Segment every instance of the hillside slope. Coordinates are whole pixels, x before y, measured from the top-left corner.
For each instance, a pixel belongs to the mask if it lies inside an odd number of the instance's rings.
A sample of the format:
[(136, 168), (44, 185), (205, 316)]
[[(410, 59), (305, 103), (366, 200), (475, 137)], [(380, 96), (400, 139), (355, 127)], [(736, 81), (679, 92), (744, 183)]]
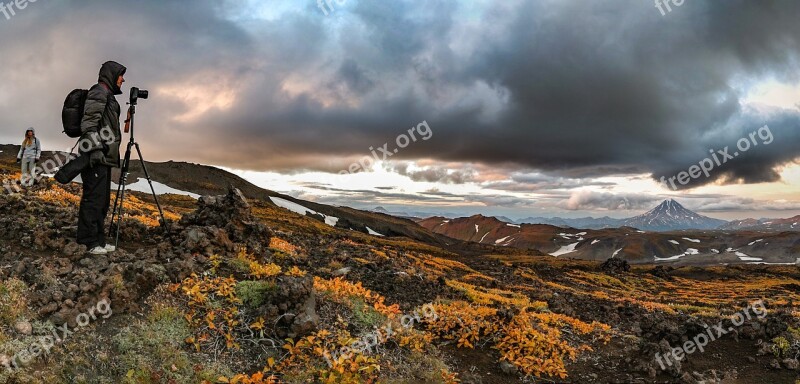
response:
[[(337, 225), (342, 228), (368, 233), (367, 227), (378, 233), (388, 236), (402, 236), (437, 245), (453, 247), (471, 246), (430, 232), (408, 219), (399, 218), (380, 213), (358, 210), (346, 207), (336, 207), (302, 200), (259, 187), (236, 175), (224, 170), (211, 166), (182, 162), (169, 161), (162, 163), (145, 162), (146, 167), (153, 181), (174, 189), (200, 195), (215, 195), (224, 194), (231, 187), (239, 189), (248, 198), (256, 199), (274, 205), (274, 198), (290, 202), (306, 208), (310, 211), (338, 219)], [(0, 145), (0, 162), (8, 172), (17, 171), (13, 161), (20, 146)], [(133, 161), (128, 181), (129, 185), (145, 178), (139, 161)], [(53, 158), (54, 153), (46, 151), (42, 154), (41, 164)], [(112, 172), (112, 180), (119, 180), (119, 172)], [(317, 216), (321, 220), (325, 220)]]

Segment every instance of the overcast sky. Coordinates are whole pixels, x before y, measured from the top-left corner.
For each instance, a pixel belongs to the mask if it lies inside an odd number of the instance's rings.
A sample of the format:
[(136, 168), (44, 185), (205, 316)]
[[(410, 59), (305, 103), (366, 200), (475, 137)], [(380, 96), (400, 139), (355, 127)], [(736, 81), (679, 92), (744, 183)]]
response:
[[(124, 91), (135, 85), (152, 91), (150, 99), (139, 103), (136, 134), (148, 161), (193, 161), (227, 168), (266, 188), (325, 203), (460, 215), (478, 213), (510, 216), (632, 216), (671, 197), (704, 214), (721, 218), (786, 217), (800, 214), (800, 129), (800, 1), (689, 1), (662, 12), (649, 0), (586, 1), (582, 0), (440, 0), (418, 1), (314, 0), (74, 1), (37, 0), (7, 18), (0, 10), (0, 143), (19, 143), (26, 127), (34, 126), (47, 149), (68, 149), (70, 141), (60, 133), (60, 106), (69, 90), (92, 86), (101, 62), (113, 59), (129, 67)], [(660, 184), (661, 177), (674, 177), (707, 159), (721, 164), (683, 185), (675, 178), (676, 190)], [(372, 165), (361, 159), (374, 153), (382, 160)], [(742, 137), (751, 143), (747, 151), (736, 149)]]

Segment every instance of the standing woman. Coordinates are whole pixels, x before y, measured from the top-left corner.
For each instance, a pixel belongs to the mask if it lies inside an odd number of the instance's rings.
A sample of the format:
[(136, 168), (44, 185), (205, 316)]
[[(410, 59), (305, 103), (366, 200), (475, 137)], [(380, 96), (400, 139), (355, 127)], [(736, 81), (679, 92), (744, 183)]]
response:
[(17, 157), (17, 162), (21, 164), (21, 173), (20, 183), (25, 186), (31, 186), (35, 180), (36, 175), (35, 172), (36, 164), (39, 160), (41, 155), (41, 146), (38, 138), (35, 137), (35, 131), (33, 128), (29, 128), (26, 132), (24, 141), (23, 141)]

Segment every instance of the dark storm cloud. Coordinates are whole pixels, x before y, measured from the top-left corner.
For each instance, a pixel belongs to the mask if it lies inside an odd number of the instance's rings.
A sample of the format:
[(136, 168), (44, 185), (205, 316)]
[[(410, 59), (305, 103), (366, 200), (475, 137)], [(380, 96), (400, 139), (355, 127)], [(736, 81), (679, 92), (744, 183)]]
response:
[[(664, 179), (675, 178), (673, 181), (678, 190), (691, 188), (718, 180), (727, 183), (775, 182), (780, 180), (780, 176), (774, 166), (790, 163), (797, 157), (797, 146), (800, 141), (800, 117), (796, 112), (781, 111), (761, 119), (761, 125), (757, 117), (735, 119), (729, 122), (728, 129), (710, 132), (706, 140), (699, 140), (686, 153), (692, 153), (696, 156), (655, 167), (655, 175), (661, 175)], [(701, 163), (707, 168), (713, 166), (707, 178), (703, 173), (699, 178), (691, 179), (684, 186), (677, 178), (681, 172), (687, 173), (692, 166), (699, 167)]]
[[(326, 17), (313, 2), (155, 1), (93, 1), (37, 2), (11, 20), (0, 20), (0, 82), (0, 124), (4, 141), (16, 141), (18, 127), (57, 127), (59, 106), (69, 89), (91, 85), (100, 62), (113, 58), (129, 66), (129, 84), (153, 89), (155, 95), (139, 108), (140, 140), (153, 160), (175, 159), (225, 165), (240, 169), (281, 170), (315, 169), (335, 172), (387, 142), (394, 149), (396, 137), (425, 120), (435, 132), (429, 141), (418, 141), (392, 155), (392, 160), (431, 159), (446, 162), (513, 165), (521, 169), (537, 169), (557, 177), (579, 178), (643, 172), (669, 176), (704, 158), (708, 150), (734, 144), (742, 133), (769, 124), (777, 142), (753, 150), (702, 181), (752, 182), (777, 180), (774, 168), (799, 156), (798, 111), (758, 112), (740, 106), (743, 93), (757, 81), (768, 79), (789, 83), (799, 82), (800, 3), (788, 1), (692, 1), (663, 17), (649, 1), (586, 2), (581, 0), (465, 2), (451, 0), (382, 2), (350, 0)], [(457, 183), (471, 182), (472, 175), (431, 168), (407, 174), (415, 180)], [(42, 133), (48, 143), (66, 142), (55, 128)], [(260, 3), (259, 11), (245, 8)], [(578, 205), (594, 205), (592, 198)]]

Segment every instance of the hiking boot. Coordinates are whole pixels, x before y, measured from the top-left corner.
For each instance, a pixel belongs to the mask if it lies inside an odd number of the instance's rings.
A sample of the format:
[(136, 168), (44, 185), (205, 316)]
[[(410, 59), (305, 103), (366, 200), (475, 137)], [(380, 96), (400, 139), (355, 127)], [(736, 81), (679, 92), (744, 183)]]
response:
[(90, 252), (89, 253), (93, 255), (107, 255), (108, 253), (108, 251), (103, 247), (97, 246), (88, 251)]

